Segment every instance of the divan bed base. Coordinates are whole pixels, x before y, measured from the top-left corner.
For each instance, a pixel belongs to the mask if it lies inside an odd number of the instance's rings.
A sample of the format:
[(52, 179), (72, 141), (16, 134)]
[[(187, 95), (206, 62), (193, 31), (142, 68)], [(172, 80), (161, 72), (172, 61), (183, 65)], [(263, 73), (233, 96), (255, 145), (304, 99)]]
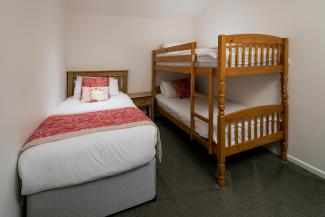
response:
[(129, 171), (125, 173), (91, 182), (70, 187), (51, 190), (27, 196), (27, 217), (104, 217), (155, 199), (156, 195), (156, 161), (154, 158), (151, 162), (139, 168)]

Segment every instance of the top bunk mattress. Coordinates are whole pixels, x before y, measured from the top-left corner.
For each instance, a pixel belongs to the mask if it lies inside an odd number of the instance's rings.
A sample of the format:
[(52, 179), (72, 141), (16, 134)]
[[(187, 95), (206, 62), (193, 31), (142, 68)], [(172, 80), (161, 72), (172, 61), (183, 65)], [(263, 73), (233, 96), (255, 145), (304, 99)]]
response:
[[(148, 125), (93, 133), (47, 143), (29, 148), (21, 154), (18, 163), (18, 170), (22, 184), (21, 195), (28, 195), (56, 188), (65, 187), (119, 174), (133, 169), (146, 164), (152, 160), (155, 156), (156, 151), (155, 146), (157, 142), (157, 130), (154, 126)], [(82, 112), (94, 111), (135, 106), (131, 99), (125, 93), (120, 93), (119, 95), (113, 96), (107, 101), (92, 103), (82, 103), (77, 99), (69, 98), (62, 103), (52, 114), (70, 114)]]

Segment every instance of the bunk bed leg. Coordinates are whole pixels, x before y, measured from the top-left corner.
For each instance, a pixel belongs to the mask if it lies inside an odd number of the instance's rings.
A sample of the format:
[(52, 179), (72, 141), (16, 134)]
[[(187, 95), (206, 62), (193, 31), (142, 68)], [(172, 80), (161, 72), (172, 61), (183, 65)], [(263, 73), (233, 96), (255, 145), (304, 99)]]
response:
[(213, 154), (213, 132), (214, 128), (213, 121), (214, 117), (213, 112), (214, 114), (214, 81), (214, 72), (215, 71), (211, 70), (209, 72), (209, 109), (209, 120), (208, 127), (209, 125), (208, 138), (209, 143), (208, 152), (209, 154)]
[(225, 91), (226, 69), (226, 36), (220, 35), (218, 38), (218, 94), (218, 127), (217, 131), (218, 141), (217, 148), (216, 152), (218, 161), (217, 170), (218, 168), (218, 174), (217, 183), (219, 187), (224, 187), (225, 183), (225, 127)]
[(282, 119), (282, 128), (284, 133), (283, 137), (284, 137), (282, 141), (281, 142), (281, 159), (283, 160), (287, 160), (288, 137), (288, 90), (287, 86), (288, 80), (288, 39), (286, 38), (284, 39), (283, 58), (284, 70), (281, 74), (281, 95), (283, 108)]
[(225, 182), (225, 157), (223, 156), (218, 157), (220, 156), (216, 157), (218, 158), (217, 171), (218, 171), (217, 174), (218, 172), (217, 179), (217, 185), (222, 188), (223, 186), (224, 188)]
[[(194, 97), (195, 89), (195, 61), (193, 58), (191, 62), (190, 77), (190, 83), (191, 87), (190, 91), (191, 109), (191, 124), (190, 129), (191, 127), (190, 134), (190, 139), (193, 140), (194, 140), (194, 134), (193, 136), (195, 129), (195, 119), (194, 115), (195, 103), (195, 95)], [(192, 43), (191, 44), (191, 55), (192, 57), (195, 56), (196, 44), (196, 42)]]
[(285, 161), (287, 160), (287, 145), (288, 145), (286, 141), (283, 139), (281, 142), (281, 159)]
[[(224, 116), (220, 114), (220, 105), (223, 106), (223, 103), (221, 103), (219, 98), (219, 108), (218, 127), (218, 140), (217, 149), (216, 151), (218, 163), (217, 164), (217, 171), (218, 175), (217, 182), (218, 186), (222, 188), (225, 184), (225, 157), (226, 159), (225, 150), (225, 123)], [(222, 112), (224, 112), (222, 108), (221, 111)], [(220, 87), (220, 83), (219, 82), (219, 87)], [(221, 82), (221, 86), (223, 86), (222, 84)], [(220, 88), (219, 89), (220, 92)]]

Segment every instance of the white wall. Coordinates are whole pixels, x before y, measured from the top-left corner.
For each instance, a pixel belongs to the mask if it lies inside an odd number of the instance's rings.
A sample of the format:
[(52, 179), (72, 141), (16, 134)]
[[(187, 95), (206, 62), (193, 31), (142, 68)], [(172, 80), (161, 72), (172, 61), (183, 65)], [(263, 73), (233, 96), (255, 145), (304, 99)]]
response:
[(193, 41), (193, 25), (191, 21), (182, 21), (165, 19), (151, 18), (121, 17), (104, 14), (78, 13), (73, 13), (69, 16), (68, 41), (68, 66), (69, 70), (106, 70), (129, 69), (129, 92), (147, 91), (151, 90), (151, 53), (152, 49), (156, 49), (161, 42), (174, 40), (181, 41)]
[(16, 164), (18, 151), (26, 139), (38, 125), (43, 117), (60, 102), (64, 99), (65, 95), (65, 5), (64, 0), (31, 0), (27, 1), (19, 0), (2, 0), (0, 4), (0, 64), (1, 68), (0, 89), (1, 104), (0, 109), (0, 199), (0, 217), (15, 217), (20, 216), (20, 211), (18, 194)]
[[(325, 15), (324, 11), (325, 1), (321, 0), (312, 0), (308, 1), (302, 0), (275, 0), (271, 1), (265, 0), (213, 0), (195, 21), (195, 37), (201, 46), (215, 46), (217, 42), (217, 35), (222, 34), (247, 33), (257, 33), (278, 35), (289, 38), (289, 56), (291, 63), (289, 67), (289, 149), (290, 159), (299, 163), (308, 163), (304, 165), (312, 169), (325, 177), (325, 160), (324, 156), (325, 150), (325, 105), (324, 96), (325, 66), (323, 62), (324, 57), (323, 53), (325, 46)], [(251, 105), (279, 102), (279, 77), (275, 75), (267, 75), (259, 77), (250, 77), (231, 79), (227, 84), (227, 96), (234, 100)]]

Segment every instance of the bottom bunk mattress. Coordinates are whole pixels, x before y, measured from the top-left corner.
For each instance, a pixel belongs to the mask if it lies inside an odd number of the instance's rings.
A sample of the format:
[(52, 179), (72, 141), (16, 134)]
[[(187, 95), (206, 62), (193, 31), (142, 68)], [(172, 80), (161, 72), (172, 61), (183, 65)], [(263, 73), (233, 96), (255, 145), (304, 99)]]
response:
[[(155, 158), (158, 132), (157, 128), (152, 125), (144, 125), (127, 128), (97, 132), (60, 140), (49, 142), (44, 144), (31, 147), (21, 153), (18, 163), (18, 170), (21, 181), (21, 195), (29, 195), (48, 190), (65, 187), (83, 183), (115, 175), (137, 168), (146, 164)], [(82, 113), (83, 112), (105, 110), (127, 107), (135, 107), (131, 99), (125, 93), (120, 93), (119, 95), (113, 96), (107, 101), (92, 103), (81, 103), (79, 99), (69, 98), (55, 110), (52, 114)]]
[[(190, 127), (191, 120), (190, 109), (191, 105), (190, 98), (186, 98), (182, 99), (176, 97), (172, 98), (165, 97), (161, 94), (157, 94), (155, 98), (158, 105), (160, 107), (172, 115), (187, 126)], [(208, 118), (208, 102), (205, 100), (199, 98), (195, 98), (195, 112), (207, 118)], [(202, 120), (195, 118), (195, 130), (202, 138), (208, 139), (208, 124)], [(225, 101), (225, 114), (227, 114), (247, 108), (247, 106), (234, 102), (230, 101)], [(217, 135), (218, 113), (218, 109), (217, 98), (215, 98), (214, 103), (214, 112), (213, 123), (214, 127), (213, 136), (213, 141), (217, 144)], [(228, 138), (226, 135), (226, 146), (237, 144), (235, 138), (235, 126), (236, 125), (232, 124), (231, 129), (231, 143), (228, 142)], [(240, 122), (238, 125), (238, 140), (241, 141), (241, 135), (242, 129), (246, 131), (245, 135), (247, 138), (248, 124), (246, 120), (244, 128)], [(251, 126), (252, 136), (254, 136), (254, 123), (252, 120)], [(266, 121), (263, 122), (264, 136), (266, 133)], [(257, 125), (258, 129), (260, 126), (260, 120), (258, 117)], [(260, 133), (258, 130), (257, 137), (260, 137)], [(228, 127), (226, 127), (226, 134), (228, 131)], [(273, 124), (277, 125), (276, 120)], [(271, 129), (271, 121), (269, 126)], [(245, 142), (247, 139), (245, 137)]]

